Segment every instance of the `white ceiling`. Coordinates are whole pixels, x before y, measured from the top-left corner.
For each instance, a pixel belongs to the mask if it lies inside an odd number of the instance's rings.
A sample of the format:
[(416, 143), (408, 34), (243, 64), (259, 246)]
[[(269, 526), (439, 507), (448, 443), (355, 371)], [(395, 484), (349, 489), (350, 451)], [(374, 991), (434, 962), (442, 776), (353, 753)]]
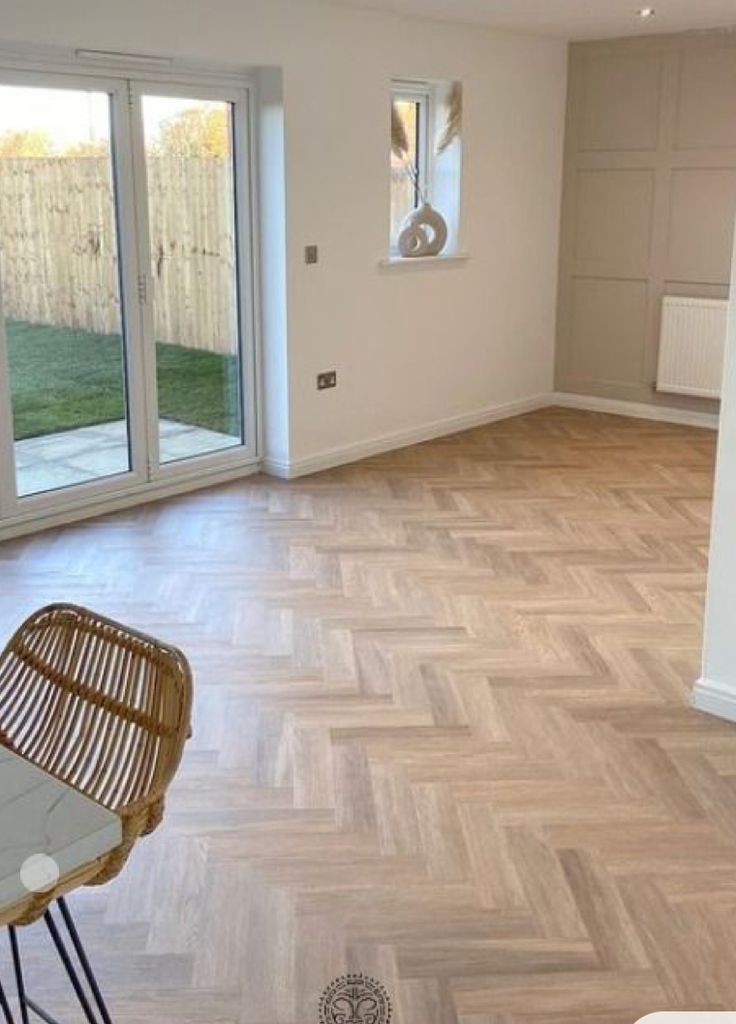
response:
[[(391, 10), (441, 19), (482, 24), (573, 39), (590, 39), (736, 26), (736, 0), (332, 0), (341, 4)], [(637, 17), (637, 10), (648, 3), (656, 8), (656, 16), (645, 21)]]

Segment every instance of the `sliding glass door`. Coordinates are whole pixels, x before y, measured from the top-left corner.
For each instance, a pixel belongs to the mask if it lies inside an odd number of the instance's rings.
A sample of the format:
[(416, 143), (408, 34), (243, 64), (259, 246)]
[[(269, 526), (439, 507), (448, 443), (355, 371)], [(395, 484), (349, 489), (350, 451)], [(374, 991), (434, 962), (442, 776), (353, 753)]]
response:
[(247, 92), (239, 89), (123, 79), (0, 71), (0, 516), (97, 499), (99, 494), (137, 488), (244, 464), (256, 457), (255, 397)]
[(238, 447), (244, 443), (243, 372), (237, 234), (235, 104), (211, 94), (180, 92), (174, 96), (166, 85), (154, 92), (150, 85), (138, 90), (145, 161), (146, 258), (150, 258), (149, 279), (152, 283), (149, 321), (155, 344), (157, 422), (159, 462), (166, 464)]
[(118, 231), (118, 203), (112, 139), (112, 92), (7, 83), (0, 86), (0, 275), (12, 433), (16, 493), (23, 497), (128, 473), (131, 469), (128, 399), (127, 348)]

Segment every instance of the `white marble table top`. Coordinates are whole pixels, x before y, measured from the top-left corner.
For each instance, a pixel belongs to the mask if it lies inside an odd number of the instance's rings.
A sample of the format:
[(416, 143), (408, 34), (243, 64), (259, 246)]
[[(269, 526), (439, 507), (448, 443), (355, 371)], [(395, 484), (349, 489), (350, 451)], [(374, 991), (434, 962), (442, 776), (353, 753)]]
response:
[(39, 855), (52, 861), (40, 861), (42, 865), (56, 865), (62, 878), (114, 849), (122, 840), (121, 821), (116, 815), (75, 790), (56, 780), (29, 762), (0, 745), (0, 912), (27, 898), (29, 891), (27, 882), (34, 879), (33, 864), (39, 862)]

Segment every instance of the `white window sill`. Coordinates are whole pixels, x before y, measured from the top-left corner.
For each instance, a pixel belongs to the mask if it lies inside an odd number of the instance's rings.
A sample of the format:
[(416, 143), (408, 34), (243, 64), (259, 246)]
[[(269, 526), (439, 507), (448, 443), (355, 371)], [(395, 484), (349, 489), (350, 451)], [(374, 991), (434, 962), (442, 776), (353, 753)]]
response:
[(471, 257), (465, 252), (458, 252), (422, 257), (405, 257), (394, 255), (379, 260), (378, 265), (382, 268), (413, 268), (465, 262)]

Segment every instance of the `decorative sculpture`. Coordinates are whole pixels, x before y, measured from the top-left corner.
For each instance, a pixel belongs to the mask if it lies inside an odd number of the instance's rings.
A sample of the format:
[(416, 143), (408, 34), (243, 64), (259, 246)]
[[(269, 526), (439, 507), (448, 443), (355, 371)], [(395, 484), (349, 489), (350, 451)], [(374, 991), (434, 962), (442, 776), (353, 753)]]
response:
[(402, 223), (397, 242), (400, 255), (406, 258), (435, 256), (441, 253), (447, 241), (448, 233), (447, 225), (442, 215), (431, 206), (428, 202), (424, 202), (419, 208), (411, 212)]

